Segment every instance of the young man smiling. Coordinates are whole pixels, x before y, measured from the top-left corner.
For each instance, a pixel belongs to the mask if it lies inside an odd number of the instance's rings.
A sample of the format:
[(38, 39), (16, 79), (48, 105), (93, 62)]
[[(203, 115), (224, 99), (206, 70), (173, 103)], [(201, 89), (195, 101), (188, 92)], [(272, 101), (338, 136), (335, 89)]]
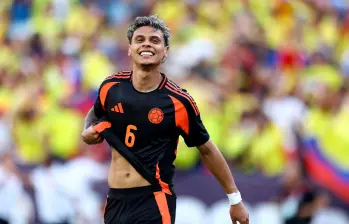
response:
[(105, 79), (101, 84), (95, 104), (86, 117), (85, 126), (82, 137), (87, 144), (96, 144), (102, 142), (104, 138), (112, 147), (112, 158), (108, 182), (110, 188), (106, 202), (104, 218), (105, 223), (116, 224), (122, 223), (129, 224), (143, 223), (156, 224), (170, 224), (175, 222), (176, 198), (173, 188), (174, 163), (179, 135), (183, 137), (186, 144), (190, 147), (196, 146), (200, 152), (203, 162), (215, 176), (227, 194), (230, 202), (230, 213), (233, 223), (239, 222), (245, 224), (249, 222), (248, 214), (241, 200), (241, 196), (235, 184), (229, 168), (224, 158), (217, 147), (211, 140), (200, 118), (199, 109), (191, 96), (160, 72), (160, 65), (167, 59), (169, 48), (170, 31), (167, 26), (155, 16), (139, 17), (130, 25), (127, 35), (129, 42), (129, 49), (128, 54), (132, 59), (133, 64), (132, 71), (120, 72)]

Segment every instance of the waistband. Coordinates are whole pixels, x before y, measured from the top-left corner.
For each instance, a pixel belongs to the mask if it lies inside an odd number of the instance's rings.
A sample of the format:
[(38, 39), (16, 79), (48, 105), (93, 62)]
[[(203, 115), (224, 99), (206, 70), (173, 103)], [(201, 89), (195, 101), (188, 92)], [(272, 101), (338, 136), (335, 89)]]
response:
[(110, 188), (108, 193), (108, 197), (115, 199), (119, 199), (127, 197), (135, 197), (145, 195), (149, 195), (159, 190), (154, 189), (154, 187), (150, 185), (151, 186), (146, 186), (131, 188)]

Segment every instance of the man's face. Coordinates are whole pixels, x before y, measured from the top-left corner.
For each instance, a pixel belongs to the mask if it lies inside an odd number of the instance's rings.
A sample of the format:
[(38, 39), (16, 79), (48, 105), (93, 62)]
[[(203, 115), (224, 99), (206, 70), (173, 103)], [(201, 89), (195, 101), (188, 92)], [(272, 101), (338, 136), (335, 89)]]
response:
[(156, 30), (152, 27), (148, 26), (144, 26), (139, 28), (134, 32), (129, 49), (128, 53), (132, 58), (135, 63), (141, 65), (159, 65), (167, 55), (168, 51), (168, 47), (165, 46), (165, 42), (164, 40), (162, 31)]

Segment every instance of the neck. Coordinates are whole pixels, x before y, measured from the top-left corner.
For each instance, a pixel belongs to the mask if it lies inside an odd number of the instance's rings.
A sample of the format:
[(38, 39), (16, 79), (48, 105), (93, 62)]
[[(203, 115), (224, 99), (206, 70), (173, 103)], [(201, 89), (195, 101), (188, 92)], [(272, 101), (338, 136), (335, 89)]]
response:
[(154, 68), (155, 67), (143, 67), (133, 66), (132, 82), (135, 89), (140, 92), (150, 92), (158, 88), (162, 80), (162, 77), (160, 71), (160, 67), (158, 66)]

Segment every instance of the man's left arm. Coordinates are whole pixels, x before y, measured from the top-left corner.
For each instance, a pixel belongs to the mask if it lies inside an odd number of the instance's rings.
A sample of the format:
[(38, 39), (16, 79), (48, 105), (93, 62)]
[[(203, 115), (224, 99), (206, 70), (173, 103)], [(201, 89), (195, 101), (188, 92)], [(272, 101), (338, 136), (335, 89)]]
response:
[(234, 224), (237, 220), (242, 224), (249, 224), (249, 218), (248, 213), (243, 204), (241, 200), (240, 192), (238, 190), (232, 175), (229, 167), (225, 159), (220, 151), (217, 147), (212, 141), (213, 140), (209, 140), (204, 144), (197, 147), (200, 152), (201, 159), (203, 162), (216, 178), (221, 185), (228, 196), (231, 205), (230, 210), (230, 215)]
[(217, 179), (222, 186), (224, 190), (227, 194), (235, 192), (239, 191), (238, 190), (236, 186), (229, 167), (224, 158), (222, 154), (215, 144), (214, 144), (212, 140), (208, 140), (205, 144), (202, 145), (197, 147), (199, 149), (200, 153), (201, 159), (207, 167)]
[[(196, 146), (199, 149), (201, 156), (203, 162), (214, 175), (217, 179), (227, 194), (231, 206), (230, 209), (230, 215), (234, 224), (238, 221), (242, 224), (248, 224), (249, 222), (248, 214), (242, 202), (241, 196), (236, 186), (228, 165), (220, 151), (214, 143), (210, 139), (210, 137), (201, 119), (199, 110), (193, 98), (185, 91), (183, 91), (181, 96), (185, 96), (177, 105), (176, 112), (179, 119), (176, 119), (176, 125), (180, 128), (180, 132), (187, 146), (192, 147)], [(173, 99), (175, 105), (176, 99)]]

